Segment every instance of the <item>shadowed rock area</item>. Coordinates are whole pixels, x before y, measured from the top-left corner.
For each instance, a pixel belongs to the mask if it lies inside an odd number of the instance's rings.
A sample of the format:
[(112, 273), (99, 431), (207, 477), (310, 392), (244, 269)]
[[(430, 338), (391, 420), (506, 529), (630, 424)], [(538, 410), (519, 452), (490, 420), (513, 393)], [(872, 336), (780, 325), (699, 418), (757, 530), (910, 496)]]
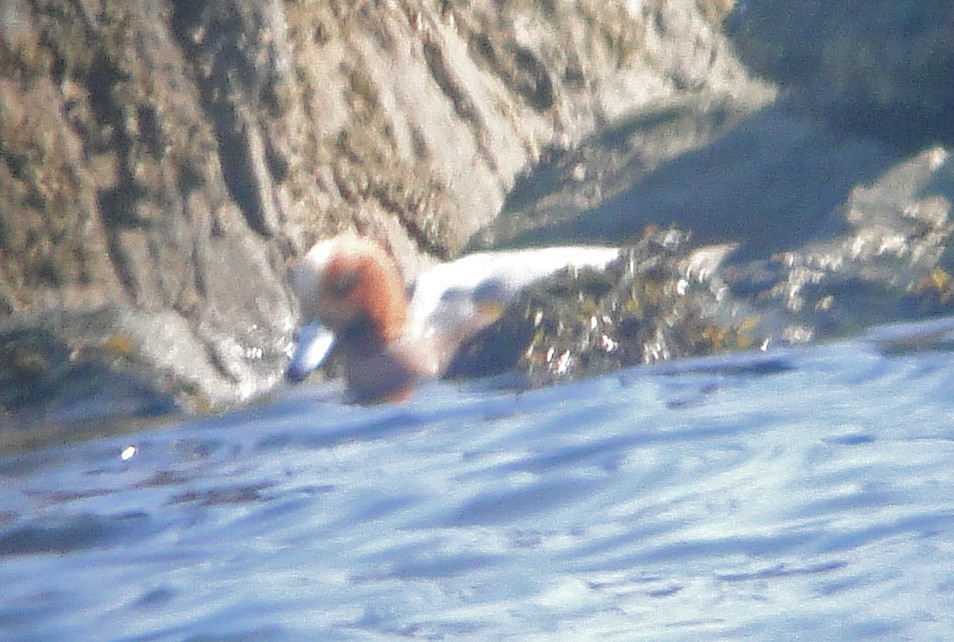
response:
[[(716, 297), (713, 304), (680, 314), (686, 303), (674, 298), (652, 316), (662, 336), (680, 334), (685, 340), (672, 342), (675, 356), (749, 347), (797, 343), (849, 335), (874, 324), (954, 313), (954, 280), (951, 276), (951, 204), (954, 197), (954, 174), (947, 149), (954, 106), (946, 78), (954, 71), (954, 49), (941, 36), (954, 20), (948, 3), (923, 3), (917, 7), (881, 6), (873, 12), (857, 4), (801, 3), (794, 10), (789, 3), (762, 1), (739, 4), (725, 22), (744, 60), (781, 87), (783, 97), (765, 106), (708, 94), (684, 94), (642, 109), (604, 129), (574, 149), (554, 154), (512, 191), (500, 216), (471, 240), (474, 249), (581, 241), (631, 243), (655, 227), (676, 225), (693, 231), (693, 243), (680, 250), (684, 257), (693, 245), (731, 241), (740, 245), (708, 286), (688, 296)], [(586, 295), (590, 276), (561, 278), (569, 296), (532, 294), (503, 323), (518, 328), (535, 318), (535, 330), (519, 336), (523, 352), (513, 365), (530, 375), (598, 372), (630, 363), (653, 362), (658, 342), (653, 334), (618, 336), (627, 305), (617, 294), (631, 279), (608, 269), (603, 296)], [(678, 253), (670, 261), (668, 292), (679, 282)]]
[(951, 181), (946, 149), (951, 119), (952, 13), (949, 4), (891, 5), (801, 3), (796, 11), (782, 1), (576, 2), (398, 2), (382, 4), (324, 1), (99, 3), (95, 0), (7, 1), (0, 8), (0, 368), (2, 422), (11, 430), (87, 415), (148, 416), (173, 408), (220, 409), (260, 397), (279, 383), (293, 342), (297, 308), (284, 283), (285, 264), (319, 239), (350, 227), (386, 242), (409, 278), (430, 262), (455, 256), (466, 247), (497, 247), (567, 241), (637, 242), (649, 226), (691, 230), (693, 247), (719, 241), (740, 244), (720, 278), (736, 300), (759, 309), (771, 336), (837, 334), (872, 322), (948, 312), (951, 295), (948, 248)]

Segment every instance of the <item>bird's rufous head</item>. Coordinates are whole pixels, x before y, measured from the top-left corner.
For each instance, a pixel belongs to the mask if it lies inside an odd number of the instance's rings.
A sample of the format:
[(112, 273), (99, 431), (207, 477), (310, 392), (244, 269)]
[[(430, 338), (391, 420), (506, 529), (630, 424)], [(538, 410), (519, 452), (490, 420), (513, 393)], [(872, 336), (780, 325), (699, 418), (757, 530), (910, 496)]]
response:
[(377, 242), (352, 234), (347, 234), (316, 244), (291, 271), (291, 284), (299, 300), (304, 321), (319, 320), (341, 340), (348, 339), (378, 341), (386, 344), (397, 340), (403, 334), (408, 314), (408, 300), (404, 283), (391, 256)]

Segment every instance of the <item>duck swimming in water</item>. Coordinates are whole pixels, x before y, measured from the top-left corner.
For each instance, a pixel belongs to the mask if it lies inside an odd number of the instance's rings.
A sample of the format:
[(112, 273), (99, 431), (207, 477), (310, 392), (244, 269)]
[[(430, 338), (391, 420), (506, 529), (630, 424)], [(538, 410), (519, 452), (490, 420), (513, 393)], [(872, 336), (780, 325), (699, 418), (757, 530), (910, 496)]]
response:
[(337, 345), (350, 397), (361, 404), (406, 399), (420, 379), (442, 377), (466, 340), (495, 321), (504, 309), (523, 289), (565, 268), (604, 268), (620, 256), (617, 248), (594, 246), (572, 246), (479, 253), (437, 265), (421, 273), (408, 289), (392, 257), (376, 241), (350, 233), (317, 243), (291, 270), (290, 282), (300, 304), (302, 325), (298, 346), (286, 374), (291, 381), (301, 381), (324, 361), (333, 345)]

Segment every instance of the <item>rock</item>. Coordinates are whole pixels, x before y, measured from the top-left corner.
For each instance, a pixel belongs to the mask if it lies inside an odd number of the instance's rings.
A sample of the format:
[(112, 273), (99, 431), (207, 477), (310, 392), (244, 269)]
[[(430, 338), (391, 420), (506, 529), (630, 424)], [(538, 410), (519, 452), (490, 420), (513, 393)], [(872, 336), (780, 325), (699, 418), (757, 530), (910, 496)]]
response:
[[(84, 315), (72, 314), (67, 318), (37, 320), (19, 319), (18, 323), (0, 323), (0, 427), (0, 453), (52, 443), (59, 443), (135, 429), (177, 410), (176, 400), (172, 394), (160, 390), (154, 377), (146, 374), (141, 366), (131, 362), (137, 338), (124, 333), (108, 334), (106, 328), (119, 327), (106, 309)], [(82, 338), (82, 343), (73, 343), (63, 338), (63, 333)], [(53, 324), (61, 331), (56, 333), (47, 330)]]
[[(545, 244), (573, 240), (607, 241), (615, 231), (631, 236), (667, 225), (687, 222), (678, 209), (653, 211), (653, 205), (685, 203), (702, 233), (694, 235), (694, 243), (710, 243), (719, 238), (736, 239), (740, 248), (712, 275), (709, 283), (719, 295), (717, 305), (707, 307), (707, 313), (676, 314), (687, 333), (711, 326), (729, 338), (722, 348), (800, 343), (850, 335), (873, 325), (954, 313), (951, 196), (954, 192), (954, 167), (945, 148), (935, 146), (909, 158), (879, 142), (834, 132), (828, 125), (814, 124), (777, 106), (756, 115), (698, 154), (710, 160), (741, 146), (736, 137), (748, 137), (754, 125), (802, 123), (797, 129), (790, 124), (763, 132), (760, 139), (773, 141), (772, 153), (778, 164), (727, 153), (717, 162), (697, 162), (692, 151), (679, 157), (682, 185), (672, 181), (669, 194), (656, 179), (660, 169), (642, 176), (646, 164), (625, 155), (625, 147), (600, 135), (546, 167), (524, 185), (532, 195), (537, 184), (552, 182), (552, 175), (586, 157), (587, 176), (605, 171), (606, 185), (626, 184), (630, 186), (589, 210), (581, 208), (588, 181), (567, 181), (538, 199), (515, 192), (514, 202), (523, 206), (507, 211), (480, 239), (512, 233), (516, 244), (545, 236)], [(617, 300), (580, 296), (578, 288), (562, 286), (563, 292), (544, 289), (548, 303), (536, 306), (543, 313), (536, 323), (554, 328), (572, 325), (572, 319), (611, 318)], [(590, 372), (586, 355), (593, 342), (561, 328), (574, 339), (568, 342), (551, 339), (555, 355), (570, 354), (577, 374)], [(658, 352), (675, 356), (707, 354), (715, 348), (683, 338), (678, 349)], [(675, 259), (689, 247), (684, 242), (670, 257), (669, 283), (676, 282), (691, 263), (681, 264)], [(664, 299), (653, 315), (671, 316), (680, 299)], [(607, 292), (625, 283), (620, 275), (607, 270)], [(529, 347), (532, 334), (511, 332), (514, 343)], [(625, 365), (627, 361), (601, 358), (603, 369)], [(702, 207), (707, 204), (722, 218), (707, 218)], [(640, 351), (644, 337), (629, 351), (645, 361)], [(633, 129), (635, 140), (647, 135), (647, 129)], [(771, 182), (758, 182), (772, 167)]]
[(733, 40), (742, 60), (754, 71), (779, 84), (808, 110), (819, 116), (869, 135), (888, 139), (910, 151), (937, 142), (954, 143), (950, 125), (954, 111), (954, 85), (949, 81), (954, 73), (954, 5), (944, 0), (908, 2), (850, 0), (836, 3), (814, 0), (793, 3), (782, 0), (748, 0), (738, 3), (725, 21), (726, 31)]
[[(844, 203), (830, 213), (829, 233), (803, 239), (800, 244), (764, 259), (727, 262), (737, 245), (693, 246), (687, 233), (672, 228), (652, 231), (621, 250), (621, 259), (603, 271), (567, 271), (526, 290), (496, 323), (475, 337), (453, 366), (451, 377), (520, 372), (516, 386), (537, 386), (611, 371), (624, 367), (737, 350), (763, 349), (851, 335), (873, 325), (954, 313), (954, 283), (951, 242), (954, 231), (950, 195), (954, 193), (954, 166), (946, 149), (936, 147), (899, 162), (869, 184), (853, 187)], [(591, 159), (598, 156), (594, 148), (587, 146)]]
[[(760, 304), (760, 332), (807, 336), (826, 324), (845, 330), (854, 316), (839, 317), (856, 282), (873, 287), (870, 303), (890, 288), (889, 304), (871, 318), (946, 312), (952, 294), (947, 238), (948, 196), (944, 161), (930, 174), (920, 174), (944, 149), (916, 156), (932, 140), (947, 141), (951, 109), (950, 6), (938, 2), (866, 5), (785, 4), (768, 0), (675, 0), (663, 3), (588, 0), (572, 3), (435, 2), (352, 3), (341, 0), (241, 3), (222, 0), (119, 3), (8, 0), (0, 10), (0, 333), (10, 361), (0, 376), (17, 379), (6, 417), (23, 418), (29, 403), (64, 417), (79, 397), (137, 400), (127, 414), (150, 415), (152, 407), (223, 408), (257, 398), (278, 385), (291, 347), (297, 307), (284, 284), (284, 264), (318, 239), (351, 227), (386, 242), (409, 278), (421, 267), (472, 247), (587, 240), (638, 243), (672, 224), (693, 231), (694, 244), (739, 243), (730, 265), (717, 274), (741, 302)], [(751, 78), (732, 47), (757, 71), (785, 88), (774, 104), (775, 86)], [(821, 272), (821, 290), (784, 288)], [(843, 271), (824, 266), (841, 256)], [(904, 194), (906, 179), (921, 191)], [(788, 303), (803, 298), (802, 313)]]
[(515, 371), (525, 375), (520, 385), (537, 386), (602, 373), (629, 366), (651, 364), (681, 358), (756, 347), (766, 338), (758, 334), (760, 320), (742, 302), (732, 299), (717, 274), (724, 259), (735, 250), (735, 245), (692, 247), (689, 234), (672, 228), (649, 233), (638, 241), (621, 249), (619, 259), (602, 270), (567, 270), (524, 291), (498, 321), (474, 337), (462, 351), (448, 373), (449, 377), (485, 375)]
[(791, 248), (766, 260), (736, 265), (721, 274), (734, 293), (758, 304), (761, 309), (782, 313), (784, 327), (776, 326), (776, 335), (799, 333), (803, 339), (820, 339), (851, 334), (871, 325), (954, 313), (954, 284), (951, 248), (954, 224), (951, 220), (954, 168), (949, 151), (936, 146), (897, 163), (869, 184), (854, 187), (843, 204), (831, 213), (842, 231)]
[[(0, 307), (10, 328), (35, 323), (35, 332), (68, 349), (49, 353), (51, 360), (79, 350), (94, 354), (104, 335), (133, 337), (128, 365), (184, 405), (217, 408), (255, 398), (279, 382), (291, 345), (296, 307), (283, 283), (284, 262), (318, 239), (349, 226), (387, 241), (409, 275), (425, 263), (457, 254), (475, 231), (494, 218), (516, 177), (549, 149), (565, 148), (638, 105), (683, 91), (717, 90), (729, 94), (771, 90), (751, 81), (717, 30), (729, 4), (683, 0), (640, 9), (620, 1), (588, 0), (577, 4), (469, 2), (358, 4), (341, 1), (235, 3), (222, 1), (119, 3), (9, 0), (0, 9)], [(92, 315), (105, 325), (85, 334), (72, 331)]]
[(24, 3), (7, 4), (4, 27), (7, 31), (0, 126), (5, 162), (0, 167), (0, 192), (3, 196), (0, 306), (7, 312), (41, 320), (41, 329), (72, 343), (72, 349), (95, 346), (100, 336), (76, 336), (64, 329), (73, 314), (82, 319), (92, 310), (111, 308), (121, 312), (101, 317), (108, 327), (96, 328), (96, 334), (135, 335), (136, 362), (156, 380), (174, 380), (172, 394), (198, 387), (208, 406), (218, 406), (253, 397), (278, 381), (295, 319), (279, 270), (282, 254), (277, 230), (269, 230), (258, 207), (239, 208), (229, 183), (230, 167), (221, 161), (221, 143), (190, 69), (192, 65), (170, 27), (170, 13), (159, 4), (111, 5), (95, 13), (91, 4), (56, 3), (42, 11)]

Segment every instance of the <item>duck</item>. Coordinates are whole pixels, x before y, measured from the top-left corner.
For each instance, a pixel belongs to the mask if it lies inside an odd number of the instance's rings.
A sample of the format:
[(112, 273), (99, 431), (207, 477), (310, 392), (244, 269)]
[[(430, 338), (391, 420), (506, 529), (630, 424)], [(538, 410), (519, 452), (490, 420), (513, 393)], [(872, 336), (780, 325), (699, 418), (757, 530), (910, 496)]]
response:
[(420, 381), (442, 377), (468, 339), (500, 318), (505, 308), (524, 289), (564, 269), (602, 269), (619, 258), (620, 248), (601, 246), (564, 246), (474, 253), (424, 269), (412, 283), (406, 283), (392, 255), (375, 239), (351, 231), (318, 242), (289, 269), (289, 285), (299, 304), (300, 322), (296, 347), (285, 376), (292, 383), (301, 382), (325, 362), (333, 347), (340, 357), (348, 396), (355, 403), (366, 404), (407, 400)]

